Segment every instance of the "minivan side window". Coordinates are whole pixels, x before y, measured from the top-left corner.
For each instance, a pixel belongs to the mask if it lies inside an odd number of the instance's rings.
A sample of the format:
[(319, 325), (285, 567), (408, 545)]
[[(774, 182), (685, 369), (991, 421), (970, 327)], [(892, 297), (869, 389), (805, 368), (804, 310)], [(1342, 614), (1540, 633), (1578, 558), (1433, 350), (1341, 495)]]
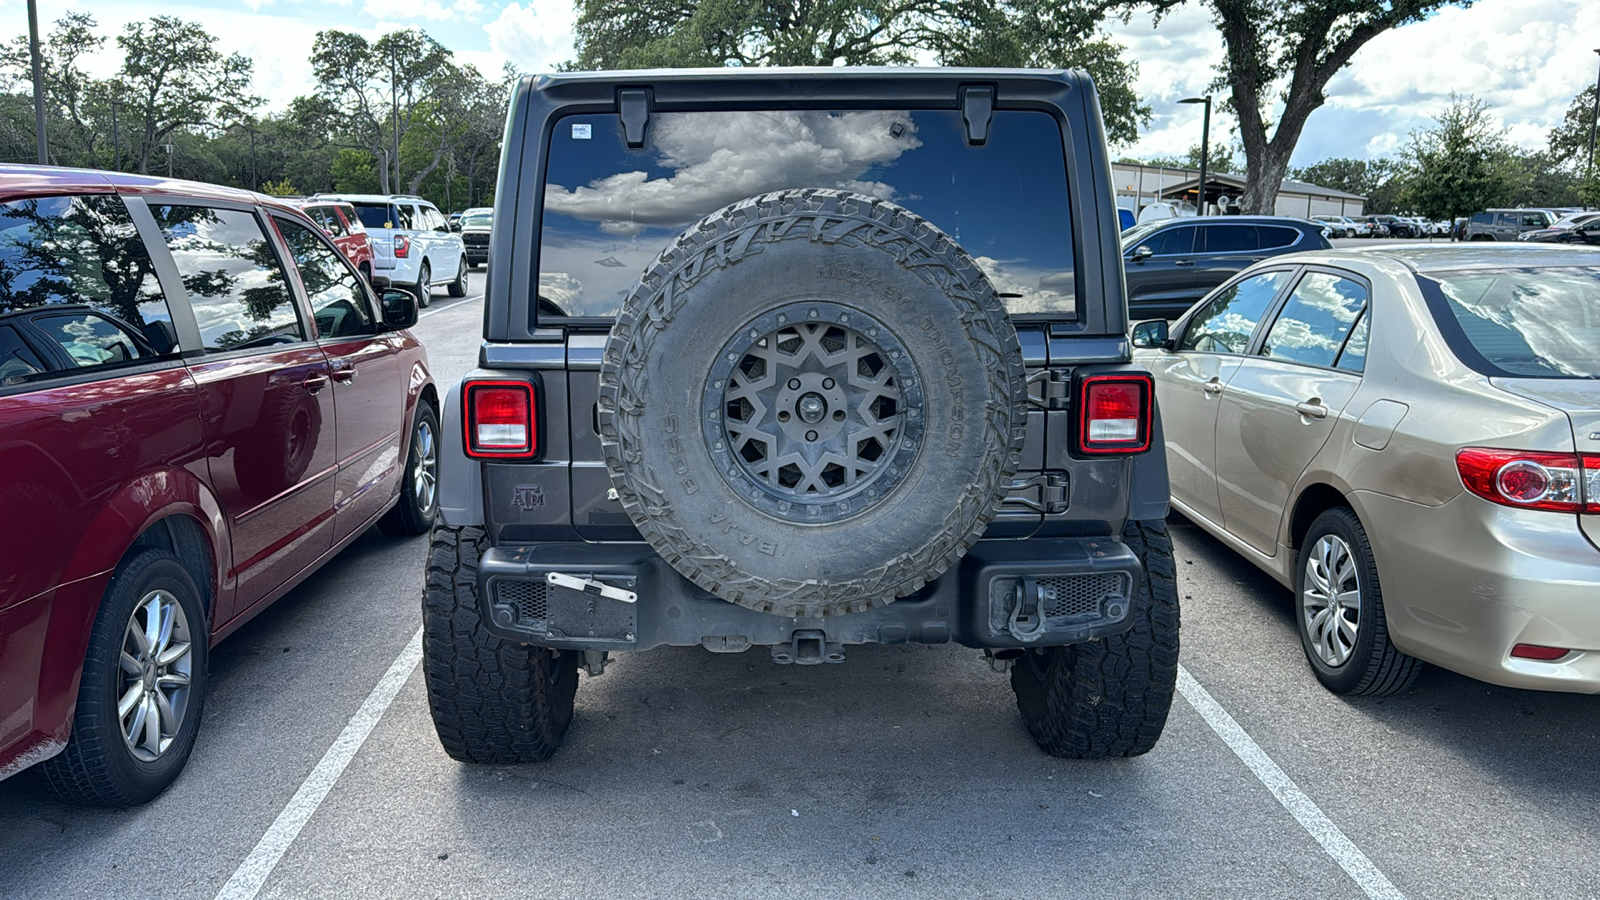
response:
[(275, 218), (277, 225), (295, 261), (308, 297), (320, 338), (339, 338), (371, 334), (375, 332), (375, 320), (356, 275), (345, 262), (316, 235), (299, 223), (282, 218)]
[(1263, 342), (1259, 355), (1272, 359), (1324, 367), (1333, 366), (1354, 324), (1366, 305), (1368, 297), (1366, 287), (1355, 280), (1324, 272), (1308, 272), (1290, 294)]
[(1219, 291), (1188, 323), (1178, 345), (1178, 351), (1244, 353), (1258, 322), (1291, 274), (1290, 270), (1277, 270), (1252, 276)]
[[(15, 346), (6, 346), (0, 367), (10, 377), (31, 374), (21, 371), (24, 365), (35, 369), (82, 368), (149, 360), (173, 354), (177, 349), (171, 314), (148, 252), (122, 200), (109, 194), (35, 198), (0, 204), (0, 321), (11, 320), (19, 340)], [(54, 357), (53, 362), (26, 350), (26, 340), (40, 341), (40, 350)]]
[(255, 214), (238, 210), (181, 205), (152, 205), (151, 210), (167, 242), (190, 299), (200, 329), (203, 349), (209, 353), (306, 341), (306, 332), (298, 317), (284, 271)]

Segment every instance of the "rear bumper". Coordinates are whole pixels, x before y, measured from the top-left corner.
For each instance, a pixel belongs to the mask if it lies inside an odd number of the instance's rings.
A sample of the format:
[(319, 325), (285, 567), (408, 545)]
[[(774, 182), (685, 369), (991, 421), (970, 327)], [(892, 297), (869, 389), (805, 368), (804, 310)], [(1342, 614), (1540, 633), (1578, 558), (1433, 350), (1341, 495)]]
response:
[[(703, 646), (718, 652), (739, 652), (755, 645), (786, 647), (806, 636), (828, 646), (873, 643), (957, 643), (972, 647), (1005, 648), (1063, 645), (1121, 633), (1131, 627), (1130, 606), (1143, 573), (1139, 558), (1121, 542), (1100, 539), (981, 540), (959, 564), (914, 595), (863, 613), (817, 618), (786, 617), (753, 611), (713, 596), (682, 577), (644, 543), (548, 543), (493, 548), (480, 562), (478, 592), (482, 618), (491, 632), (505, 639), (562, 649), (628, 651), (664, 646)], [(1045, 591), (1039, 595), (1043, 618), (1010, 622), (1023, 575)], [(638, 594), (635, 604), (548, 583), (551, 571), (592, 581), (591, 592), (603, 585)], [(1017, 638), (1016, 632), (1030, 633), (1034, 626), (1040, 630), (1030, 641)]]
[[(1473, 678), (1509, 687), (1600, 694), (1600, 554), (1579, 529), (1576, 516), (1501, 507), (1465, 493), (1438, 507), (1426, 507), (1374, 493), (1358, 492), (1357, 496), (1372, 534), (1392, 639), (1400, 650)], [(1571, 649), (1568, 655), (1551, 663), (1510, 657), (1518, 642)]]

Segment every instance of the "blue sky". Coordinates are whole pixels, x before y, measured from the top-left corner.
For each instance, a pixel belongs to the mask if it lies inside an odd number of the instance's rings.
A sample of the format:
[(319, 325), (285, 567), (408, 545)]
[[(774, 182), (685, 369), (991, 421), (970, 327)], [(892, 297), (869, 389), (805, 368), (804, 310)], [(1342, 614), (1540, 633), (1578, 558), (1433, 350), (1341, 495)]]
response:
[[(1312, 115), (1295, 155), (1297, 166), (1332, 156), (1380, 156), (1393, 152), (1414, 128), (1426, 126), (1452, 90), (1482, 96), (1523, 147), (1542, 146), (1546, 129), (1560, 119), (1573, 95), (1594, 81), (1600, 43), (1600, 0), (1480, 0), (1468, 9), (1448, 8), (1423, 22), (1377, 37), (1328, 88), (1329, 103)], [(308, 59), (312, 36), (324, 28), (342, 28), (373, 36), (398, 28), (420, 27), (464, 58), (491, 72), (507, 61), (522, 71), (544, 70), (572, 56), (572, 0), (307, 0), (165, 0), (39, 0), (42, 28), (68, 10), (91, 12), (109, 36), (128, 21), (162, 13), (199, 21), (220, 37), (223, 48), (255, 59), (257, 91), (276, 107), (313, 86)], [(1181, 153), (1200, 137), (1200, 109), (1175, 102), (1202, 91), (1212, 78), (1223, 47), (1204, 9), (1193, 3), (1152, 28), (1148, 16), (1109, 27), (1141, 67), (1138, 88), (1156, 117), (1134, 146), (1120, 149), (1141, 156)], [(26, 30), (25, 0), (0, 0), (0, 19), (9, 35)], [(1213, 121), (1213, 134), (1226, 137), (1232, 124), (1220, 116)], [(114, 51), (99, 59), (109, 72), (119, 63)]]

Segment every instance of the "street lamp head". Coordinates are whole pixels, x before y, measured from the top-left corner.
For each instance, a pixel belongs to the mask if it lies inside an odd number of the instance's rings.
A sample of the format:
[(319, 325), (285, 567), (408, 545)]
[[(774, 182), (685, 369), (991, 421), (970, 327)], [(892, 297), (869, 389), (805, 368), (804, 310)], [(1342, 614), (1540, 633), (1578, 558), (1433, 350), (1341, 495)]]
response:
[(1179, 100), (1178, 102), (1184, 104), (1195, 104), (1202, 103), (1209, 104), (1212, 99), (1210, 95), (1208, 95), (1201, 97), (1192, 97)]

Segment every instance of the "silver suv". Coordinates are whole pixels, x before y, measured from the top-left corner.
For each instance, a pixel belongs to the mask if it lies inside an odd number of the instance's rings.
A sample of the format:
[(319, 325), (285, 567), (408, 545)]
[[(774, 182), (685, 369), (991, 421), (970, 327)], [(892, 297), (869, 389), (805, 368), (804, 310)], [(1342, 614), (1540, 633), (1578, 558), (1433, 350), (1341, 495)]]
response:
[(1514, 240), (1523, 232), (1549, 228), (1557, 218), (1553, 213), (1545, 209), (1493, 209), (1473, 214), (1466, 228), (1465, 239), (1478, 241), (1497, 240), (1505, 241)]
[(370, 237), (374, 254), (373, 275), (386, 277), (396, 284), (414, 285), (422, 307), (428, 306), (433, 288), (443, 284), (451, 297), (465, 297), (467, 265), (466, 252), (460, 235), (451, 231), (444, 217), (432, 203), (413, 195), (349, 194), (318, 194), (312, 199), (345, 201), (353, 205)]

